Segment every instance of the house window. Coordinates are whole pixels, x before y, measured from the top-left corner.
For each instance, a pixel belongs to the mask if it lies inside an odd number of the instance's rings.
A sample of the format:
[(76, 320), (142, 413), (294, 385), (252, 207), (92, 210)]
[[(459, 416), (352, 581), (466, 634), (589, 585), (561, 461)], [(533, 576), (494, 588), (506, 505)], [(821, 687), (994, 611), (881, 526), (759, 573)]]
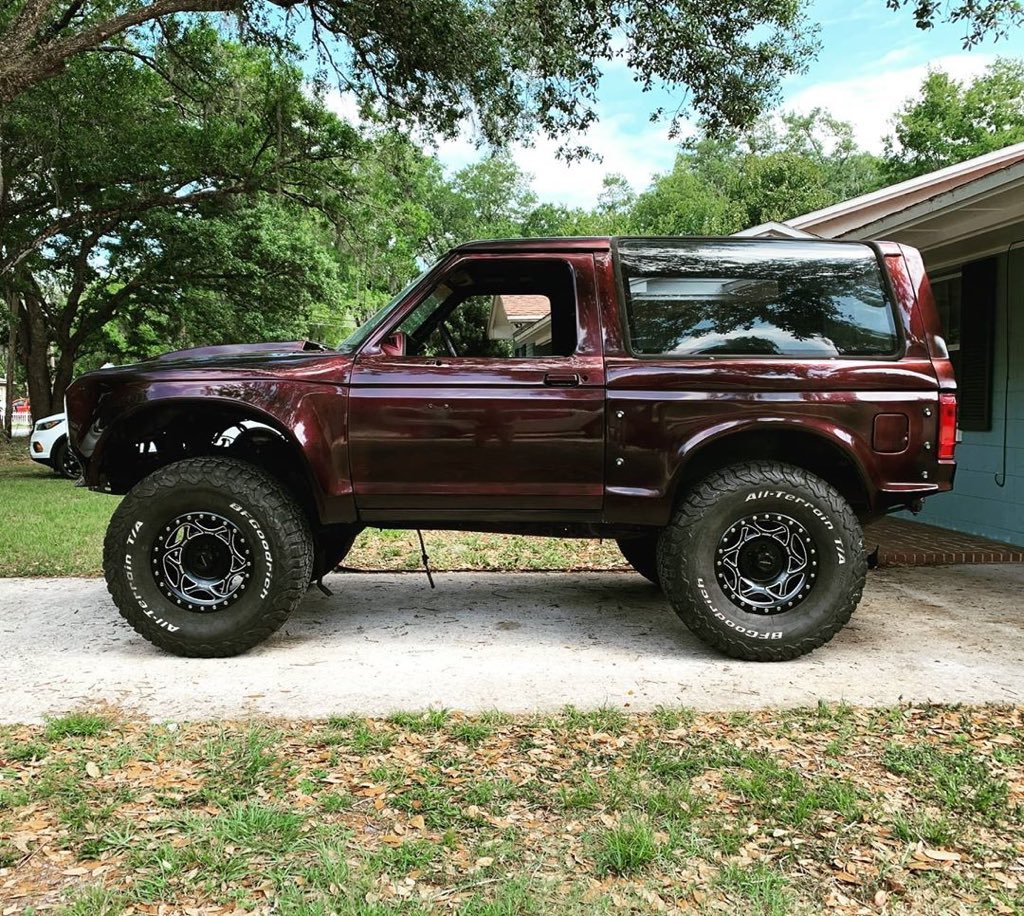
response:
[(962, 307), (962, 282), (960, 274), (940, 277), (932, 281), (932, 287), (943, 335), (950, 355), (950, 359), (958, 376), (960, 372), (960, 355), (961, 345), (960, 334)]
[(957, 379), (958, 393), (958, 422), (961, 429), (968, 431), (987, 431), (992, 429), (992, 403), (998, 270), (998, 260), (994, 257), (963, 264), (959, 276), (939, 277), (934, 284), (935, 300)]

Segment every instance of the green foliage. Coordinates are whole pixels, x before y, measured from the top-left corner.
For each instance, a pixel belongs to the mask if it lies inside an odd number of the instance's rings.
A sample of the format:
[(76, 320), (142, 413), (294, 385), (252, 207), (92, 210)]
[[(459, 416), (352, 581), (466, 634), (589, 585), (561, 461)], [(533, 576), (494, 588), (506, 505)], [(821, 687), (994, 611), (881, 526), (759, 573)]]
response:
[(910, 178), (1024, 141), (1024, 61), (1017, 59), (999, 59), (971, 83), (957, 81), (941, 70), (930, 71), (917, 97), (907, 101), (896, 117), (893, 134), (886, 138), (884, 172), (888, 181), (895, 182)]
[[(300, 70), (268, 51), (231, 43), (201, 19), (186, 26), (172, 22), (154, 44), (75, 59), (61, 79), (43, 83), (0, 111), (0, 154), (5, 168), (0, 200), (0, 292), (21, 298), (20, 348), (34, 405), (58, 404), (79, 358), (81, 369), (192, 345), (309, 336), (334, 344), (414, 270), (427, 217), (421, 204), (411, 204), (405, 179), (416, 182), (426, 160), (403, 140), (384, 133), (360, 135), (310, 93)], [(51, 390), (47, 355), (53, 348), (59, 356)]]
[(679, 154), (672, 172), (656, 177), (650, 188), (640, 195), (632, 209), (631, 230), (640, 234), (669, 235), (721, 235), (769, 221), (781, 221), (875, 189), (881, 183), (876, 158), (857, 149), (850, 125), (837, 120), (818, 108), (806, 115), (782, 114), (777, 121), (766, 120), (745, 136), (721, 140), (705, 136), (693, 141)]
[[(747, 127), (775, 97), (780, 77), (803, 70), (815, 45), (816, 29), (804, 18), (802, 0), (738, 0), (720, 8), (689, 0), (660, 4), (598, 0), (588, 3), (509, 0), (379, 0), (370, 4), (325, 0), (244, 2), (197, 0), (114, 0), (86, 5), (68, 0), (41, 5), (27, 0), (13, 0), (0, 10), (0, 105), (63, 73), (85, 51), (139, 41), (156, 18), (165, 29), (173, 14), (213, 10), (234, 15), (246, 43), (294, 51), (311, 41), (319, 62), (319, 81), (336, 80), (357, 98), (364, 113), (392, 124), (425, 128), (429, 133), (452, 136), (471, 118), (483, 140), (496, 146), (540, 131), (575, 151), (567, 137), (596, 120), (596, 90), (607, 60), (623, 60), (643, 86), (685, 87), (695, 118), (712, 129)], [(296, 10), (296, 15), (282, 16), (280, 9)], [(162, 69), (173, 78), (174, 67)]]
[(986, 38), (998, 39), (1006, 37), (1024, 25), (1024, 8), (1018, 0), (954, 0), (948, 3), (940, 3), (935, 0), (886, 0), (886, 6), (896, 11), (911, 6), (916, 26), (923, 30), (932, 29), (936, 23), (945, 22), (964, 25), (963, 44), (965, 48), (970, 48)]

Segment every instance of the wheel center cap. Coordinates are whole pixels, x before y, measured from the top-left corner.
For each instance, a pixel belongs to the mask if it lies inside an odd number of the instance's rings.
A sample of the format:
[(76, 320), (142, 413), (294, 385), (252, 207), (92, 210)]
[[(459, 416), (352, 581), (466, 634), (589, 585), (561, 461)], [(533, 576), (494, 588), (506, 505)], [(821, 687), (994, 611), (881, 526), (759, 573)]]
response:
[(817, 550), (806, 528), (792, 517), (776, 513), (763, 513), (738, 519), (723, 535), (716, 550), (715, 571), (719, 586), (732, 603), (748, 613), (773, 614), (788, 610), (800, 603), (809, 593), (817, 577)]
[(153, 549), (153, 566), (158, 588), (174, 603), (188, 610), (206, 612), (223, 609), (240, 598), (252, 576), (253, 565), (252, 550), (244, 533), (230, 520), (214, 513), (196, 512), (177, 517), (165, 526)]

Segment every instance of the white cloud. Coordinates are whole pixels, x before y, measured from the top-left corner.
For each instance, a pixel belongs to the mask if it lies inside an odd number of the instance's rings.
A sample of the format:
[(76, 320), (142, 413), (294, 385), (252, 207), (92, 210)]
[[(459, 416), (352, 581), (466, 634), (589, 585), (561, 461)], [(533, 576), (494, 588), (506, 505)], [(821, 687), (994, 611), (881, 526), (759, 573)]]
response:
[[(600, 156), (600, 160), (585, 160), (568, 163), (558, 158), (559, 141), (544, 137), (535, 138), (533, 145), (514, 144), (511, 150), (512, 156), (521, 169), (532, 176), (532, 186), (541, 201), (571, 206), (592, 207), (601, 193), (604, 176), (613, 173), (622, 173), (637, 191), (645, 188), (655, 173), (671, 170), (678, 147), (678, 140), (669, 139), (667, 123), (653, 124), (638, 115), (604, 114), (598, 122), (572, 142), (584, 144)], [(478, 159), (482, 155), (467, 134), (453, 141), (442, 141), (437, 147), (437, 154), (447, 169), (454, 170)]]
[(950, 55), (936, 58), (927, 64), (886, 70), (881, 69), (885, 62), (893, 62), (895, 52), (889, 52), (872, 68), (872, 72), (834, 81), (818, 83), (786, 97), (784, 108), (805, 112), (815, 107), (827, 109), (839, 119), (851, 122), (856, 140), (863, 148), (877, 153), (883, 151), (883, 137), (892, 131), (891, 120), (907, 98), (916, 95), (929, 69), (942, 69), (958, 80), (973, 79), (995, 60), (993, 56), (975, 53)]
[(354, 93), (346, 92), (336, 89), (329, 89), (324, 96), (324, 103), (327, 108), (343, 120), (351, 124), (358, 124), (362, 122), (358, 102)]
[[(640, 114), (604, 113), (596, 124), (572, 141), (573, 145), (586, 145), (600, 156), (601, 160), (584, 160), (570, 164), (558, 158), (559, 141), (537, 136), (532, 145), (514, 143), (510, 152), (522, 170), (532, 176), (532, 186), (541, 201), (573, 206), (592, 207), (600, 194), (604, 177), (611, 173), (623, 173), (637, 191), (645, 188), (655, 173), (672, 169), (679, 141), (668, 138), (668, 124), (653, 124)], [(467, 127), (459, 137), (452, 139), (439, 139), (433, 151), (448, 171), (454, 171), (479, 159), (487, 153), (475, 145), (471, 126)], [(332, 90), (326, 94), (325, 103), (331, 111), (353, 124), (361, 123), (358, 105), (353, 94)]]

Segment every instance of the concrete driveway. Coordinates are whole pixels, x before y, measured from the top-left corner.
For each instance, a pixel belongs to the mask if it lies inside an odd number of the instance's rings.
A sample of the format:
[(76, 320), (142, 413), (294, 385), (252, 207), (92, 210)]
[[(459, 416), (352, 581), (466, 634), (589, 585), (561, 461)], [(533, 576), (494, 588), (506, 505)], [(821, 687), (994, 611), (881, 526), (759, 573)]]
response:
[(649, 709), (659, 704), (681, 704), (704, 710), (814, 704), (819, 698), (870, 705), (908, 701), (1021, 703), (1024, 698), (1024, 565), (889, 569), (871, 573), (865, 599), (848, 627), (826, 647), (793, 663), (747, 664), (719, 656), (699, 643), (675, 617), (658, 591), (634, 574), (439, 574), (436, 592), (417, 574), (347, 574), (328, 577), (333, 598), (311, 592), (287, 625), (274, 639), (239, 659), (181, 660), (154, 649), (120, 619), (99, 579), (0, 579), (0, 722), (29, 722), (79, 706), (107, 702), (156, 719), (238, 718), (252, 713), (301, 718), (353, 712), (379, 714), (434, 705), (469, 711), (498, 708), (509, 711), (553, 710), (568, 704)]

